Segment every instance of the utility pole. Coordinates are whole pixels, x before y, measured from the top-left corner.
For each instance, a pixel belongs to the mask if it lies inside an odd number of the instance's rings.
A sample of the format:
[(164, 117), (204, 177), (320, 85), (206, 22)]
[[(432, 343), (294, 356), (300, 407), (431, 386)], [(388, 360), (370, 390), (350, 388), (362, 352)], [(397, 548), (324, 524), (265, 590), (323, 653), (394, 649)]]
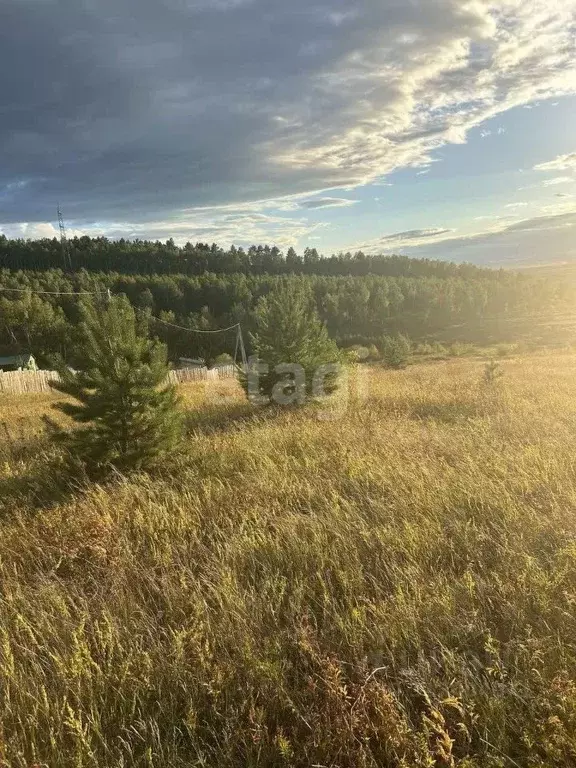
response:
[(243, 369), (245, 374), (247, 374), (248, 368), (248, 362), (242, 333), (241, 324), (238, 324), (237, 333), (235, 359), (236, 362), (236, 355), (239, 346), (240, 349)]
[(72, 264), (68, 246), (66, 230), (65, 227), (62, 212), (58, 203), (57, 211), (59, 227), (62, 256), (65, 271), (66, 269), (72, 269)]

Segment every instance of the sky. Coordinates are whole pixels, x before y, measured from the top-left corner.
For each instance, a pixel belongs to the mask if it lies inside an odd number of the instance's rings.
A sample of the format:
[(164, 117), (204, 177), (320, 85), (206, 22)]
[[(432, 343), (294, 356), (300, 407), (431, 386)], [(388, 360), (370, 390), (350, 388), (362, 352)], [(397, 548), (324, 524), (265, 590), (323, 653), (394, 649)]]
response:
[(303, 250), (307, 245), (327, 254), (346, 249), (465, 261), (492, 266), (527, 266), (576, 260), (576, 0), (0, 0), (0, 231), (11, 237), (51, 237), (57, 233), (56, 207), (60, 204), (69, 233), (238, 245), (264, 243)]

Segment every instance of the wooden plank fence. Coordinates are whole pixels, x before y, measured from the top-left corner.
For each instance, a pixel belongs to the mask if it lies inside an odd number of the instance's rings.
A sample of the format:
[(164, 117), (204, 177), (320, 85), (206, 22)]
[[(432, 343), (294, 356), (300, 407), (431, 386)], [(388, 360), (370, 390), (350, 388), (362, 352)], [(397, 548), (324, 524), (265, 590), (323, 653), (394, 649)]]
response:
[[(0, 393), (15, 395), (31, 393), (51, 393), (50, 380), (58, 380), (58, 374), (53, 371), (42, 371), (20, 371), (0, 372)], [(170, 383), (175, 384), (199, 381), (216, 381), (222, 379), (237, 377), (237, 370), (234, 364), (213, 369), (199, 367), (195, 368), (171, 370), (168, 379)]]
[(212, 369), (208, 369), (204, 367), (176, 369), (169, 372), (169, 379), (170, 383), (176, 384), (197, 381), (214, 381), (226, 378), (233, 378), (237, 376), (237, 369), (233, 364)]
[(47, 393), (51, 391), (49, 383), (52, 379), (58, 379), (57, 372), (41, 370), (43, 371), (20, 371), (0, 372), (0, 393), (8, 394)]

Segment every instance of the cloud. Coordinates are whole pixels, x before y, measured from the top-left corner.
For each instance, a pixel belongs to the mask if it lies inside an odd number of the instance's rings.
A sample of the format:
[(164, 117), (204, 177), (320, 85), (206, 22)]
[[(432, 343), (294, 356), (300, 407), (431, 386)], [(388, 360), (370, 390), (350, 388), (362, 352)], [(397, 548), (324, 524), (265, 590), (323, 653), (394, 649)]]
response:
[(568, 183), (572, 183), (576, 180), (567, 176), (562, 176), (546, 180), (543, 182), (543, 186), (547, 187), (562, 184)]
[(513, 202), (515, 203), (510, 203), (505, 205), (504, 207), (510, 209), (514, 209), (526, 207), (530, 204), (527, 202)]
[(426, 229), (417, 229), (405, 231), (384, 235), (376, 239), (363, 244), (355, 246), (354, 250), (360, 249), (372, 253), (391, 252), (398, 248), (407, 247), (411, 248), (440, 239), (440, 241), (455, 230), (443, 228), (428, 228)]
[(420, 229), (412, 230), (396, 233), (382, 237), (381, 240), (382, 242), (402, 240), (402, 241), (413, 240), (418, 240), (426, 238), (437, 237), (452, 231), (444, 228), (430, 228), (428, 229)]
[(347, 207), (356, 204), (359, 200), (330, 197), (322, 197), (324, 198), (309, 199), (301, 200), (298, 205), (299, 208), (310, 210), (339, 207)]
[(541, 171), (572, 171), (576, 170), (576, 152), (572, 153), (561, 155), (550, 161), (538, 164), (534, 166), (534, 170)]
[(43, 222), (33, 223), (24, 222), (15, 226), (13, 236), (18, 238), (31, 239), (52, 238), (60, 236), (58, 229), (49, 223), (41, 223)]
[[(225, 248), (233, 244), (237, 246), (248, 246), (255, 243), (266, 242), (286, 249), (300, 239), (307, 240), (327, 225), (320, 223), (311, 223), (304, 219), (297, 219), (276, 215), (268, 215), (239, 209), (235, 211), (231, 209), (226, 212), (191, 212), (161, 220), (152, 219), (136, 223), (124, 220), (112, 220), (87, 226), (80, 230), (68, 228), (69, 237), (85, 234), (92, 236), (106, 235), (111, 238), (144, 238), (164, 241), (171, 237), (180, 245), (190, 242), (216, 242)], [(30, 239), (60, 236), (58, 231), (51, 223), (19, 223), (0, 226), (0, 232), (9, 237)]]
[(496, 130), (486, 129), (482, 129), (480, 132), (480, 138), (483, 139), (488, 137), (494, 135), (500, 136), (506, 133), (506, 129), (500, 125)]
[[(394, 244), (393, 251), (419, 257), (444, 259), (460, 262), (464, 261), (493, 266), (517, 266), (541, 263), (543, 253), (550, 262), (576, 259), (576, 208), (573, 204), (559, 205), (547, 214), (515, 221), (496, 220), (493, 226), (482, 231), (458, 235), (449, 230), (433, 230), (437, 234), (429, 241), (416, 237), (408, 237)], [(389, 249), (384, 246), (390, 235), (365, 245), (363, 249), (371, 253), (386, 253)]]
[(477, 233), (466, 238), (455, 239), (442, 245), (443, 257), (488, 264), (516, 266), (541, 263), (543, 253), (548, 262), (563, 261), (576, 258), (576, 247), (573, 229), (576, 225), (576, 211), (572, 206), (572, 210), (517, 221), (492, 232)]
[[(61, 0), (3, 0), (0, 10), (3, 43), (0, 49), (0, 194), (2, 225), (53, 221), (58, 200), (71, 226), (87, 228), (99, 222), (125, 222), (125, 230), (152, 234), (158, 221), (177, 221), (193, 208), (235, 206), (292, 195), (310, 195), (337, 188), (352, 188), (405, 167), (422, 168), (442, 144), (464, 142), (469, 130), (515, 106), (576, 91), (573, 37), (574, 6), (572, 0), (469, 0), (400, 3), (395, 0), (358, 0), (353, 9), (343, 0), (102, 0), (68, 4), (63, 14)], [(216, 225), (223, 215), (214, 213), (211, 222)]]

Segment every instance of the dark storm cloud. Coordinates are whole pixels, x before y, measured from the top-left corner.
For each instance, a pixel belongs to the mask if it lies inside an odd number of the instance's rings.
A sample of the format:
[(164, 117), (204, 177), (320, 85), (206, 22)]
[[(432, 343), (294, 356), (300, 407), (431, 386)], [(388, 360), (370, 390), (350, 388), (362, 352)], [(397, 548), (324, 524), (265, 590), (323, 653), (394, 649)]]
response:
[[(161, 221), (195, 207), (236, 204), (359, 184), (398, 167), (417, 164), (456, 130), (459, 141), (468, 126), (520, 99), (529, 100), (532, 92), (558, 92), (554, 77), (566, 68), (566, 42), (560, 29), (554, 42), (555, 60), (527, 75), (522, 67), (524, 47), (534, 60), (528, 13), (504, 3), (500, 19), (516, 45), (517, 63), (503, 61), (489, 5), (479, 1), (465, 6), (460, 0), (358, 0), (162, 0), (3, 0), (0, 5), (0, 224), (52, 221), (57, 200), (75, 223), (128, 222), (126, 232), (148, 221)], [(483, 60), (468, 55), (465, 41), (486, 41)], [(486, 96), (473, 101), (479, 76)]]
[[(311, 189), (342, 175), (329, 173), (322, 180), (282, 167), (271, 167), (263, 151), (255, 151), (265, 140), (281, 139), (292, 131), (274, 113), (299, 100), (305, 78), (320, 71), (359, 40), (360, 26), (345, 24), (346, 4), (332, 0), (328, 5), (300, 0), (293, 2), (151, 2), (147, 0), (125, 0), (66, 3), (53, 0), (7, 0), (0, 9), (0, 26), (4, 43), (0, 48), (0, 134), (2, 187), (20, 181), (27, 183), (3, 196), (3, 221), (45, 218), (57, 198), (65, 203), (69, 217), (139, 217), (179, 207), (269, 197), (282, 193)], [(340, 23), (331, 22), (328, 12), (343, 14)]]

